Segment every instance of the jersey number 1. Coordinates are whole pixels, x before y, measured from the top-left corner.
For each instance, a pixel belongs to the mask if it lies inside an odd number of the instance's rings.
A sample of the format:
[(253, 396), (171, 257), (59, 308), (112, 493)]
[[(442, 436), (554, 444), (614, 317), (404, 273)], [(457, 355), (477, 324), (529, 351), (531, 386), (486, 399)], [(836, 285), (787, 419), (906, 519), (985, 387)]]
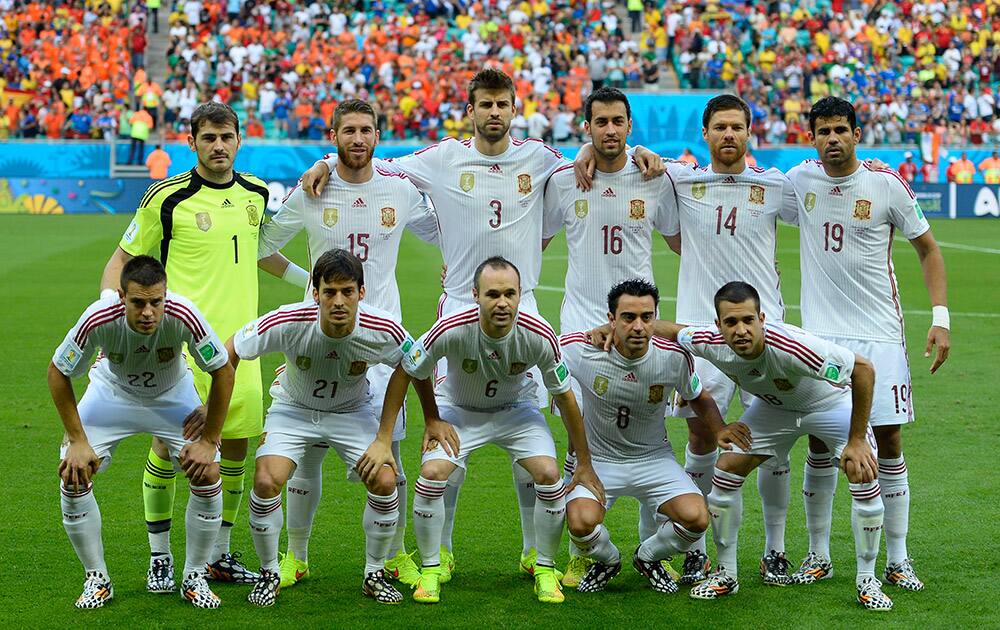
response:
[(238, 264), (238, 237), (234, 234), (231, 239), (234, 244), (234, 264)]

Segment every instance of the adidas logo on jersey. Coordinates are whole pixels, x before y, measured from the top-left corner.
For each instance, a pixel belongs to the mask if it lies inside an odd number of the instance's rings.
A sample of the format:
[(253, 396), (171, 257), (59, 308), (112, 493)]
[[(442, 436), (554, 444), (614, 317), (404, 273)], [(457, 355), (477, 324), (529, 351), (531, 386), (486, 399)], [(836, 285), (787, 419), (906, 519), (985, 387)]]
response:
[(362, 198), (357, 198), (352, 205), (353, 208), (361, 208), (366, 207), (366, 203), (365, 202)]
[(488, 357), (486, 358), (493, 360), (498, 360), (501, 358), (500, 357), (496, 351), (492, 351)]
[(736, 182), (735, 178), (733, 176), (729, 175), (724, 179), (722, 183), (727, 184), (735, 184)]
[(233, 206), (233, 205), (227, 197), (222, 204), (221, 207), (224, 208), (228, 208)]
[(490, 168), (488, 172), (490, 173), (497, 174), (501, 174), (502, 170), (499, 164), (493, 164)]
[(840, 197), (844, 196), (839, 186), (835, 186), (835, 187), (831, 189), (829, 193), (832, 196)]
[(335, 350), (331, 350), (326, 356), (327, 359), (339, 359), (339, 355), (338, 354)]
[(761, 372), (758, 369), (754, 368), (749, 372), (750, 377), (751, 376), (761, 376)]
[(630, 373), (626, 374), (624, 378), (623, 377), (624, 382), (628, 382), (632, 383), (637, 382), (637, 378), (634, 372), (628, 372)]
[(140, 345), (135, 351), (135, 353), (148, 353), (149, 351), (148, 347), (145, 345)]
[(615, 193), (611, 187), (609, 187), (602, 193), (602, 197), (607, 198), (616, 198), (616, 194)]

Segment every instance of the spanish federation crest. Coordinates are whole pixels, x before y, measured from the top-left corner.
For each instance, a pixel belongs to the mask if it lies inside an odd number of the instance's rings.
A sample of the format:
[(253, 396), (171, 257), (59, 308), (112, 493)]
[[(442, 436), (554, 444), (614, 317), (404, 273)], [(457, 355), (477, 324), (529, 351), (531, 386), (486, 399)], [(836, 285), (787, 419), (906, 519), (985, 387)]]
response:
[(391, 207), (385, 207), (381, 209), (381, 226), (388, 228), (393, 228), (396, 224), (396, 210)]
[(509, 375), (515, 375), (523, 373), (526, 369), (526, 364), (522, 362), (514, 362), (510, 364)]
[(645, 218), (645, 202), (641, 199), (630, 200), (629, 213), (629, 218), (632, 220), (641, 220)]
[(609, 383), (608, 378), (599, 375), (595, 377), (593, 384), (593, 388), (595, 392), (598, 396), (603, 396), (607, 391)]
[(757, 185), (751, 185), (749, 193), (749, 202), (755, 204), (759, 205), (764, 204), (765, 190), (763, 186)]
[(530, 174), (523, 173), (517, 175), (518, 189), (518, 194), (529, 194), (532, 190), (532, 185), (531, 178)]
[(247, 204), (246, 209), (249, 224), (255, 227), (259, 224), (260, 220), (260, 215), (257, 208), (254, 204)]
[(654, 385), (649, 387), (649, 391), (648, 400), (649, 403), (659, 403), (663, 401), (664, 395), (664, 385)]
[(366, 362), (362, 361), (352, 361), (349, 367), (348, 375), (353, 376), (358, 376), (364, 374), (368, 367)]
[(157, 349), (157, 355), (159, 363), (165, 363), (173, 359), (175, 355), (174, 349), (170, 347), (166, 347)]
[(197, 227), (201, 230), (207, 232), (212, 226), (212, 220), (210, 214), (206, 212), (202, 212), (200, 213), (196, 213), (195, 218)]
[(776, 388), (781, 391), (789, 391), (794, 388), (793, 384), (787, 379), (774, 379), (773, 382)]
[(584, 199), (577, 199), (574, 206), (576, 216), (580, 219), (584, 219), (588, 215), (589, 209), (589, 205), (588, 200)]
[(296, 358), (295, 364), (299, 369), (304, 371), (309, 369), (311, 365), (311, 358), (307, 356), (301, 355)]
[(815, 207), (816, 202), (817, 198), (816, 194), (812, 192), (808, 192), (805, 197), (804, 204), (806, 211), (812, 211)]
[(702, 182), (697, 182), (692, 185), (692, 196), (696, 199), (702, 199), (706, 192), (706, 184)]
[(463, 370), (467, 373), (471, 374), (476, 372), (478, 366), (478, 362), (472, 359), (464, 359), (462, 365)]
[(858, 199), (855, 204), (853, 214), (854, 219), (862, 221), (866, 221), (871, 219), (871, 204), (870, 200)]
[(323, 222), (326, 226), (331, 228), (335, 226), (338, 220), (338, 208), (323, 208)]
[(474, 188), (475, 182), (475, 177), (474, 173), (470, 172), (463, 172), (460, 176), (459, 185), (461, 189), (465, 192), (469, 192)]

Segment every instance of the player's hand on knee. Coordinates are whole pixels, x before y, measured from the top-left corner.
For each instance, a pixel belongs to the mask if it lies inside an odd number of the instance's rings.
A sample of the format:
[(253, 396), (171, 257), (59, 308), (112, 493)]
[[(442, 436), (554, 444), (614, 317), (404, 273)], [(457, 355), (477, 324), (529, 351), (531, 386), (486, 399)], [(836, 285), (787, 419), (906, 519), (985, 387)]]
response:
[(606, 351), (610, 351), (614, 337), (611, 334), (611, 328), (610, 324), (605, 324), (588, 331), (588, 337), (592, 345), (598, 348), (602, 348)]
[(930, 357), (931, 349), (936, 347), (936, 355), (929, 372), (933, 373), (947, 360), (950, 350), (950, 331), (946, 328), (936, 326), (932, 326), (928, 332), (927, 342), (924, 354), (925, 358)]
[(192, 442), (185, 445), (182, 449), (178, 457), (180, 464), (186, 475), (190, 479), (200, 478), (204, 476), (207, 470), (209, 470), (215, 462), (215, 458), (218, 446), (214, 443), (200, 438), (198, 441)]
[(603, 485), (590, 463), (581, 466), (578, 462), (576, 469), (566, 490), (567, 495), (576, 485), (583, 485), (591, 491), (601, 505), (605, 505), (606, 497)]
[(194, 441), (200, 439), (205, 424), (207, 411), (205, 405), (198, 405), (184, 420), (182, 426), (182, 435), (185, 440), (190, 441)]
[(593, 185), (593, 179), (596, 166), (596, 160), (591, 143), (587, 143), (581, 147), (574, 162), (574, 171), (577, 188), (584, 192), (590, 191)]
[(60, 462), (59, 471), (60, 477), (67, 487), (86, 487), (100, 466), (100, 460), (89, 443), (84, 441), (82, 442), (71, 442), (66, 453), (66, 457)]
[(395, 476), (398, 475), (398, 469), (391, 448), (391, 444), (387, 444), (379, 439), (375, 439), (366, 450), (355, 466), (356, 471), (364, 482), (369, 485), (373, 483), (376, 479), (383, 466), (390, 466)]
[(326, 164), (318, 162), (308, 169), (302, 176), (301, 185), (307, 196), (312, 197), (318, 197), (325, 186), (329, 178), (330, 170)]
[(459, 438), (453, 426), (449, 423), (439, 419), (426, 418), (425, 421), (425, 430), (422, 445), (422, 452), (427, 452), (436, 448), (439, 444), (450, 457), (457, 457), (460, 445)]
[(634, 155), (635, 162), (646, 180), (661, 177), (666, 171), (666, 167), (662, 157), (642, 146), (636, 148)]
[(725, 450), (731, 450), (734, 445), (744, 451), (748, 451), (752, 444), (752, 437), (751, 432), (748, 426), (741, 422), (735, 422), (724, 426), (719, 432), (716, 438), (719, 447)]
[(865, 440), (849, 440), (841, 454), (841, 465), (850, 483), (870, 483), (877, 478), (878, 465), (871, 448)]

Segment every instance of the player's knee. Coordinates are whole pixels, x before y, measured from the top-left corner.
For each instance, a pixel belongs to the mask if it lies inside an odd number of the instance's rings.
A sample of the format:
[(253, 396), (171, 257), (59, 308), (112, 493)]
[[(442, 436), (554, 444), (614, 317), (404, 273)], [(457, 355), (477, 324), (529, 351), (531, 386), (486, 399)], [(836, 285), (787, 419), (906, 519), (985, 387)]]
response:
[(454, 469), (454, 465), (445, 460), (430, 460), (422, 465), (420, 474), (425, 479), (433, 481), (443, 481), (448, 480), (450, 474)]
[(258, 468), (255, 474), (254, 483), (254, 493), (261, 498), (272, 498), (279, 495), (286, 480), (280, 479), (269, 470)]
[(678, 520), (679, 524), (691, 532), (700, 533), (706, 531), (709, 525), (709, 514), (707, 508), (703, 505), (694, 507), (690, 510), (682, 514)]
[(547, 485), (552, 485), (561, 479), (560, 471), (556, 465), (554, 460), (543, 463), (536, 467), (532, 474), (532, 478), (536, 484)]
[(381, 496), (387, 496), (391, 494), (396, 487), (396, 476), (389, 467), (384, 466), (368, 487), (372, 493)]
[(595, 501), (584, 499), (579, 499), (568, 503), (566, 520), (568, 529), (571, 535), (578, 537), (582, 537), (590, 534), (602, 521), (601, 509), (592, 509), (586, 503), (592, 503), (597, 505)]
[(200, 474), (200, 475), (189, 477), (189, 482), (195, 486), (211, 486), (218, 482), (220, 477), (218, 464), (214, 464), (213, 466), (209, 467)]

